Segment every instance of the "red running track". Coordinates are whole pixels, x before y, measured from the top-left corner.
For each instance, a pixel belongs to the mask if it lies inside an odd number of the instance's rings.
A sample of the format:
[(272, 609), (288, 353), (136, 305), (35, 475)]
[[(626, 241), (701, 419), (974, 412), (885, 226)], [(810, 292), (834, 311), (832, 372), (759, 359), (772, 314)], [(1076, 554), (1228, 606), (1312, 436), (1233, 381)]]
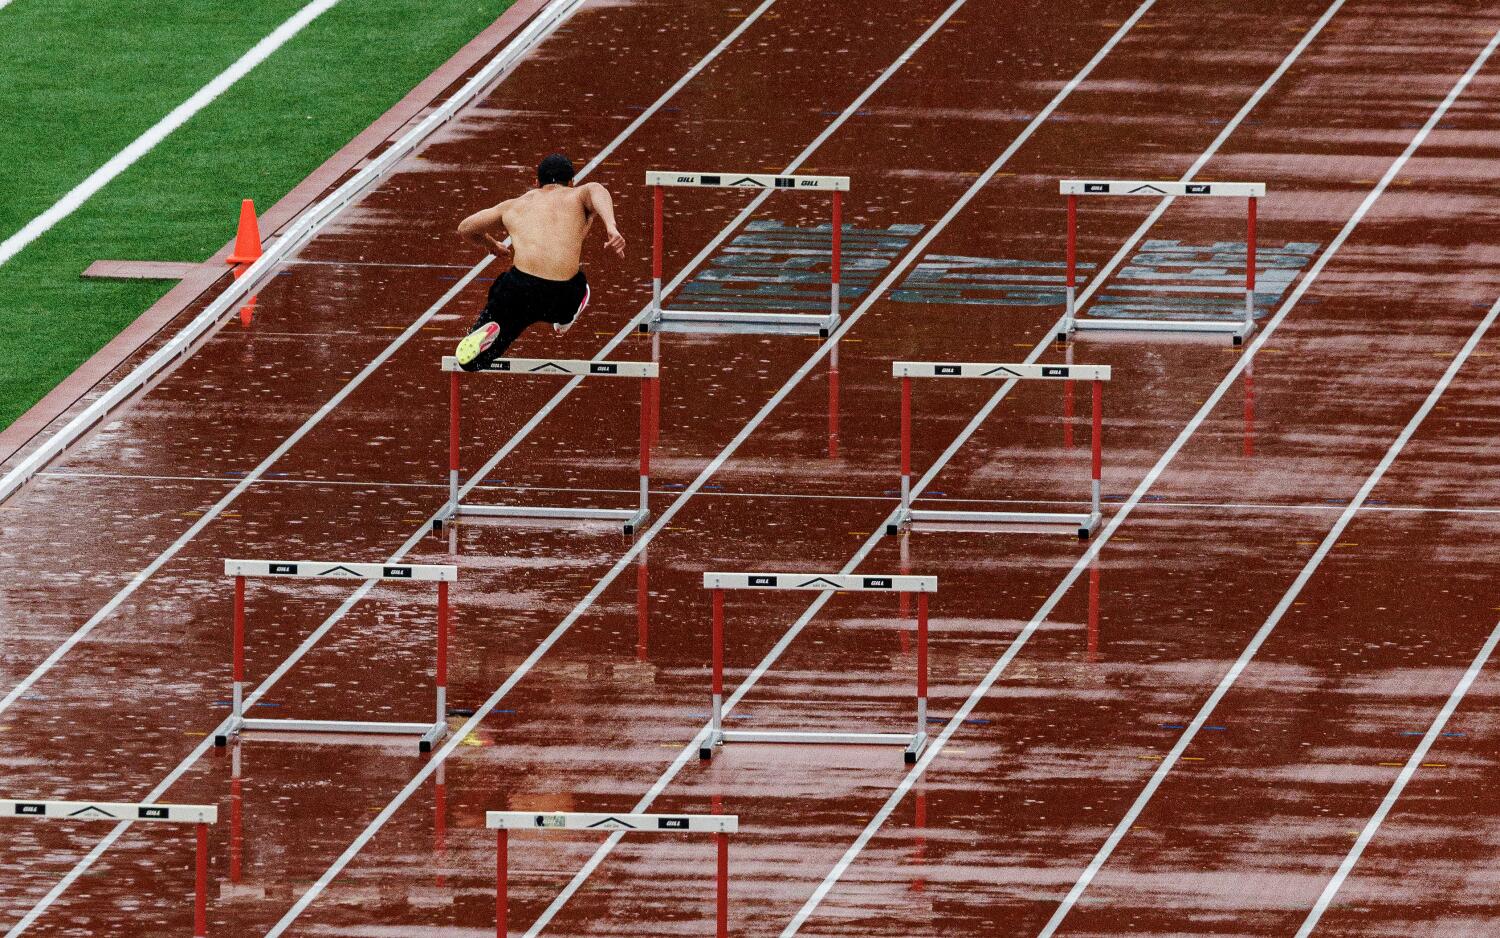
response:
[[(736, 935), (801, 934), (973, 935), (1042, 933), (1092, 861), (1103, 859), (1058, 934), (1293, 934), (1301, 926), (1491, 632), (1498, 616), (1484, 552), (1497, 511), (1488, 331), (1319, 563), (1320, 545), (1500, 296), (1493, 158), (1495, 68), (1487, 64), (1324, 263), (1327, 249), (1500, 27), (1500, 16), (1472, 5), (1345, 2), (1208, 159), (1202, 178), (1266, 180), (1260, 243), (1317, 242), (1323, 264), (1254, 355), (1253, 379), (1223, 385), (1243, 353), (1199, 340), (1083, 339), (1074, 360), (1109, 365), (1105, 516), (1140, 494), (1088, 569), (1078, 542), (1052, 535), (931, 533), (870, 541), (895, 503), (896, 359), (1019, 360), (1046, 338), (1061, 308), (873, 300), (839, 342), (840, 449), (828, 458), (826, 364), (776, 395), (821, 346), (790, 337), (665, 336), (656, 507), (678, 506), (640, 552), (611, 530), (465, 524), (453, 543), (421, 538), (409, 560), (458, 563), (451, 703), (492, 707), (439, 763), (401, 743), (292, 745), (261, 738), (192, 761), (224, 713), (230, 596), (224, 556), (388, 558), (442, 506), (447, 396), (437, 364), (488, 285), (467, 286), (0, 714), (6, 789), (46, 797), (142, 798), (188, 760), (163, 800), (217, 803), (240, 822), (214, 829), (212, 935), (481, 933), (493, 928), (493, 845), (484, 810), (629, 810), (651, 792), (655, 809), (738, 813), (730, 910)], [(1, 510), (0, 693), (10, 692), (455, 284), (474, 260), (450, 235), (455, 218), (514, 188), (541, 152), (597, 153), (753, 10), (668, 3), (588, 5), (508, 79), (323, 235), (262, 292), (252, 327), (230, 327)], [(968, 0), (810, 153), (800, 169), (854, 177), (846, 221), (856, 227), (942, 226), (917, 255), (1062, 260), (1060, 177), (1180, 177), (1330, 8), (1322, 4), (1153, 3), (1044, 121), (1028, 124), (1137, 12), (1132, 3), (1080, 3), (1060, 29), (1055, 4)], [(945, 722), (1000, 661), (999, 676), (857, 854), (849, 849), (909, 774), (892, 751), (731, 746), (707, 765), (680, 758), (707, 717), (708, 618), (703, 569), (838, 569), (863, 550), (862, 571), (933, 573), (932, 714)], [(948, 9), (937, 2), (837, 16), (827, 4), (778, 0), (607, 158), (594, 176), (616, 191), (632, 254), (624, 265), (589, 254), (597, 307), (569, 336), (527, 335), (515, 354), (590, 357), (646, 304), (650, 220), (640, 174), (666, 165), (782, 171)], [(1500, 834), (1485, 778), (1493, 766), (1493, 675), (1481, 674), (1346, 879), (1316, 934), (1482, 934), (1498, 899), (1485, 867)], [(731, 726), (905, 727), (914, 654), (895, 600), (838, 595), (802, 626), (789, 596), (737, 596), (728, 649), (731, 688), (792, 634), (731, 716)], [(299, 656), (263, 701), (268, 715), (421, 719), (429, 706), (430, 609), (424, 598), (382, 589), (347, 609), (310, 652), (297, 647), (351, 596), (347, 586), (256, 590), (249, 650), (252, 682)], [(713, 857), (696, 842), (624, 841), (572, 890), (598, 839), (512, 842), (512, 927), (526, 929), (567, 889), (546, 934), (708, 934)], [(587, 383), (554, 407), (490, 475), (486, 497), (628, 504), (634, 458), (633, 387)], [(1066, 451), (1058, 388), (1039, 384), (1011, 392), (933, 480), (942, 501), (1078, 501), (1088, 472), (1085, 428)], [(28, 936), (186, 933), (192, 873), (182, 843), (134, 830), (109, 847), (25, 932)], [(82, 829), (8, 827), (0, 853), (0, 923), (18, 921), (98, 842)], [(472, 390), (466, 454), (499, 448), (549, 400), (554, 384)], [(930, 467), (993, 390), (958, 382), (922, 388), (914, 464)], [(736, 217), (745, 195), (703, 192), (671, 218), (667, 267), (679, 270)], [(1079, 260), (1099, 265), (1129, 246), (1151, 203), (1091, 204)], [(1237, 207), (1177, 203), (1145, 235), (1202, 244), (1225, 238)], [(754, 219), (813, 226), (826, 206), (776, 198)], [(1305, 570), (1309, 578), (1219, 699), (1212, 695)], [(1021, 134), (1026, 139), (949, 221), (946, 214)], [(1072, 571), (1078, 575), (1035, 629), (1024, 629)], [(629, 338), (611, 355), (646, 358), (648, 344)]]

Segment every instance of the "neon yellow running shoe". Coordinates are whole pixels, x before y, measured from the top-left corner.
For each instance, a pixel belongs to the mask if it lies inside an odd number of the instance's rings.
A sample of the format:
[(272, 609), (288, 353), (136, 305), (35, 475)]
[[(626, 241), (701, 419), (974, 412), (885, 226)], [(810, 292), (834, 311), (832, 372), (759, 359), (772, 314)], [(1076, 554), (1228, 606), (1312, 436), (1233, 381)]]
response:
[(493, 322), (488, 322), (461, 340), (457, 347), (455, 357), (460, 367), (466, 368), (493, 344), (500, 331), (500, 326)]

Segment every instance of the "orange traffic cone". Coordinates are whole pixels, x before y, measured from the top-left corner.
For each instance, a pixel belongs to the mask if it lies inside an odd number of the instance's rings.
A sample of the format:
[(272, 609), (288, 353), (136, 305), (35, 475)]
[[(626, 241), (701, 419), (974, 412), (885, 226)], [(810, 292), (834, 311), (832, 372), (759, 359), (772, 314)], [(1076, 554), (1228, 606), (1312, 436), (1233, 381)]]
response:
[[(238, 228), (234, 248), (226, 261), (231, 266), (249, 265), (261, 257), (262, 253), (261, 240), (253, 200), (245, 199), (242, 203)], [(243, 271), (236, 271), (237, 275)]]

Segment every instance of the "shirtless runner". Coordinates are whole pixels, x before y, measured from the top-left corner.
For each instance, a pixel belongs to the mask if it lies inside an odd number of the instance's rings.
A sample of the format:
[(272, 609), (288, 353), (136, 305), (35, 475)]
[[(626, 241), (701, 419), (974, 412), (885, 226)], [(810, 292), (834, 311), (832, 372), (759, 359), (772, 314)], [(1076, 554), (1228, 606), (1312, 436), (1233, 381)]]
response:
[[(580, 265), (583, 242), (596, 217), (603, 220), (607, 247), (623, 260), (626, 243), (617, 228), (610, 193), (597, 182), (573, 188), (574, 167), (563, 154), (551, 154), (538, 165), (538, 187), (465, 218), (458, 227), (459, 235), (501, 258), (512, 257), (512, 266), (492, 284), (486, 305), (469, 334), (458, 345), (456, 357), (461, 369), (479, 371), (498, 358), (527, 327), (548, 321), (558, 333), (565, 332), (589, 303), (589, 286)], [(510, 234), (511, 248), (507, 248), (497, 235), (503, 230)]]

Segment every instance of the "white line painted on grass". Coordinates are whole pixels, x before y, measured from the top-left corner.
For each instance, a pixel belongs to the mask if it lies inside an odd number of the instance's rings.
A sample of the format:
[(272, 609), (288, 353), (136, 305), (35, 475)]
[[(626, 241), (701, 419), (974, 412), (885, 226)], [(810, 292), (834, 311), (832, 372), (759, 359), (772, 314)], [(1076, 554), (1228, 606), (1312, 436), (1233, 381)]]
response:
[(173, 132), (210, 104), (322, 14), (337, 4), (340, 0), (313, 0), (260, 41), (234, 63), (170, 112), (41, 214), (0, 243), (0, 265), (4, 265), (23, 249), (79, 208), (110, 182), (147, 154)]
[(1410, 781), (1492, 655), (1500, 639), (1500, 625), (1497, 625), (1452, 693), (1373, 816), (1367, 823), (1340, 867), (1327, 885), (1295, 937), (1304, 938), (1312, 933), (1341, 887)]
[[(1136, 800), (1067, 895), (1038, 937), (1050, 938), (1142, 812), (1171, 769), (1272, 631), (1366, 498), (1446, 387), (1500, 312), (1500, 302), (1495, 303), (1433, 391), (1329, 533), (1287, 593), (1200, 710)], [(1499, 30), (1375, 187), (1314, 267), (1314, 273), (1321, 270), (1417, 150), (1500, 44)], [(1314, 274), (1310, 273), (1287, 304), (1295, 303)], [(1222, 390), (1204, 405), (1206, 409), (1222, 395)], [(1255, 348), (1271, 333), (1269, 328), (1256, 343)], [(1243, 370), (1244, 359), (1235, 371)]]
[(420, 121), (388, 145), (330, 193), (298, 215), (248, 268), (213, 298), (204, 309), (139, 364), (105, 388), (94, 400), (50, 434), (0, 477), (0, 503), (4, 502), (119, 406), (139, 394), (150, 391), (225, 324), (228, 316), (347, 208), (362, 199), (371, 188), (388, 177), (402, 160), (419, 153), (432, 134), (489, 88), (506, 78), (517, 67), (518, 61), (561, 26), (587, 0), (550, 0), (482, 67)]

